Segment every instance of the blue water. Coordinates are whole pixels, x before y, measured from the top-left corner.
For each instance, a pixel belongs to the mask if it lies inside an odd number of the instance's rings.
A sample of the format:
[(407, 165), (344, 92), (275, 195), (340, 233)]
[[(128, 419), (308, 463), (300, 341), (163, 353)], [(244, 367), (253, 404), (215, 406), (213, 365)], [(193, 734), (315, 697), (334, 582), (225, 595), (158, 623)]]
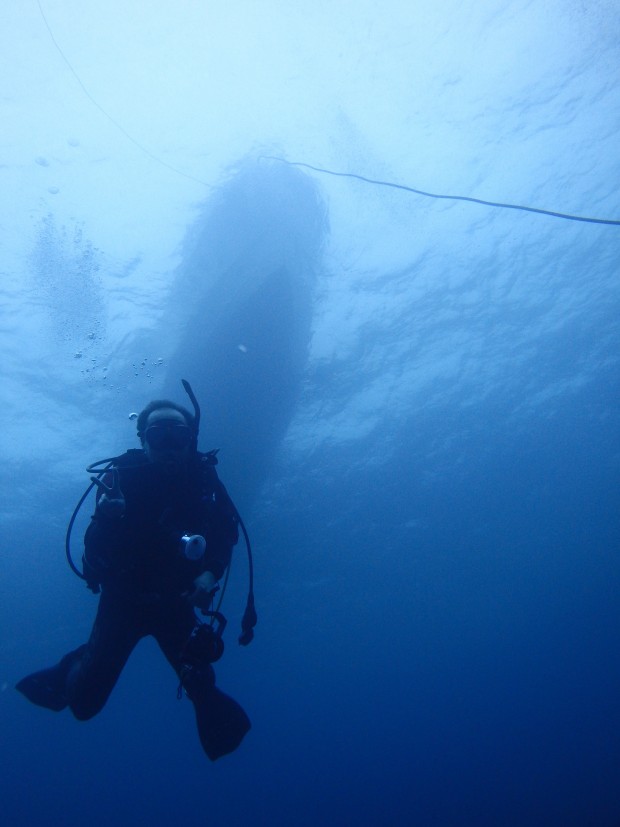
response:
[[(2, 480), (0, 582), (0, 818), (5, 825), (298, 825), (409, 827), (618, 827), (620, 816), (620, 625), (619, 228), (427, 198), (259, 159), (268, 154), (428, 190), (618, 220), (620, 22), (613, 2), (505, 2), (384, 5), (342, 2), (296, 11), (275, 3), (202, 9), (189, 3), (156, 3), (147, 22), (115, 1), (109, 14), (55, 3), (42, 4), (57, 41), (91, 95), (139, 144), (133, 143), (90, 102), (62, 61), (37, 9), (5, 12), (2, 44), (12, 81), (3, 101), (6, 144), (2, 214)], [(163, 393), (184, 403), (180, 377), (190, 378), (203, 405), (202, 449), (221, 447), (219, 471), (248, 524), (255, 556), (257, 638), (246, 650), (236, 643), (247, 583), (243, 546), (237, 551), (224, 607), (229, 621), (217, 682), (246, 708), (254, 726), (237, 752), (211, 765), (200, 748), (189, 701), (176, 701), (177, 681), (152, 640), (137, 647), (104, 711), (87, 724), (29, 705), (12, 687), (21, 676), (53, 662), (87, 638), (97, 602), (64, 563), (64, 530), (87, 480), (86, 463), (136, 445), (130, 414)], [(72, 538), (76, 561), (91, 505), (87, 503)]]

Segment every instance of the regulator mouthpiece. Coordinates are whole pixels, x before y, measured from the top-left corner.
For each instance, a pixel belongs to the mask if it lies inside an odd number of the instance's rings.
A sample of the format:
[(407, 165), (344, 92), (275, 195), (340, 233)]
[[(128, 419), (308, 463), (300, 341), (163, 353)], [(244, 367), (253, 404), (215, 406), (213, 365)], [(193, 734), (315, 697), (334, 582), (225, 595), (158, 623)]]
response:
[(206, 543), (205, 539), (201, 534), (189, 535), (185, 534), (181, 538), (182, 551), (186, 559), (193, 561), (198, 561), (203, 557), (206, 549)]

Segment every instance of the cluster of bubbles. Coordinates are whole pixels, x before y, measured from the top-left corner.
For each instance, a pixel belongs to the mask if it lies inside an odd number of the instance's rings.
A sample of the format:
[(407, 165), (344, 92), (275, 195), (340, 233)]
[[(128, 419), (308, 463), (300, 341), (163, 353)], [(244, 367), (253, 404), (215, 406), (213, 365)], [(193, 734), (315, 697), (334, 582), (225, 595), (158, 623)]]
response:
[(76, 360), (83, 360), (87, 363), (82, 367), (80, 372), (85, 378), (94, 379), (100, 378), (107, 381), (108, 366), (104, 366), (100, 368), (98, 364), (98, 360), (96, 356), (88, 357), (88, 351), (92, 352), (91, 347), (98, 337), (94, 330), (85, 335), (88, 341), (88, 345), (74, 352), (73, 357)]
[[(110, 375), (108, 365), (100, 366), (97, 357), (87, 358), (86, 348), (75, 352), (73, 356), (74, 360), (86, 360), (87, 364), (80, 371), (82, 376), (93, 381), (98, 380), (102, 380), (109, 387), (113, 387), (108, 381)], [(145, 357), (141, 361), (136, 361), (131, 364), (131, 369), (134, 377), (142, 376), (147, 379), (149, 383), (156, 377), (156, 373), (164, 366), (164, 359), (162, 356), (152, 359)], [(95, 333), (89, 333), (88, 338), (92, 340), (95, 339)]]
[(153, 371), (162, 366), (164, 363), (163, 357), (159, 357), (155, 360), (151, 360), (150, 367), (149, 366), (149, 361), (147, 357), (138, 362), (132, 364), (134, 376), (138, 377), (142, 373), (150, 382), (153, 378)]

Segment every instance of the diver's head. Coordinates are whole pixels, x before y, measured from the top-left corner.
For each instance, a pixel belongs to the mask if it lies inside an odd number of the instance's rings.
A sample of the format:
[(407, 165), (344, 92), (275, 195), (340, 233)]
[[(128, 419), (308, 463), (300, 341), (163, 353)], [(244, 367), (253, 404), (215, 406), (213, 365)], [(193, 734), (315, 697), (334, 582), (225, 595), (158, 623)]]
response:
[(171, 473), (179, 473), (186, 468), (191, 455), (196, 450), (196, 435), (193, 416), (183, 407), (167, 400), (154, 400), (138, 415), (137, 426), (138, 436), (149, 461), (162, 467)]

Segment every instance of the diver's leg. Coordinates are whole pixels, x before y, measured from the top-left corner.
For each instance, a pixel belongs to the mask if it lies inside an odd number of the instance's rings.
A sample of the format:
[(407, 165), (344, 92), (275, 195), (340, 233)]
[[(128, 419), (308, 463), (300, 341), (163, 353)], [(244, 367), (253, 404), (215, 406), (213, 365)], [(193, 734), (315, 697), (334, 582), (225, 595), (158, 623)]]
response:
[(104, 706), (131, 652), (143, 634), (134, 616), (133, 607), (111, 596), (104, 591), (101, 595), (96, 618), (87, 644), (79, 650), (79, 656), (72, 659), (66, 680), (66, 694), (67, 702), (74, 716), (80, 720), (86, 720), (97, 714)]
[(187, 656), (187, 645), (197, 621), (193, 609), (184, 602), (162, 616), (154, 635), (163, 653), (178, 675), (182, 685), (194, 706), (199, 737), (204, 750), (210, 759), (214, 760), (233, 751), (238, 747), (251, 726), (249, 718), (238, 703), (215, 686), (215, 674), (211, 663)]

